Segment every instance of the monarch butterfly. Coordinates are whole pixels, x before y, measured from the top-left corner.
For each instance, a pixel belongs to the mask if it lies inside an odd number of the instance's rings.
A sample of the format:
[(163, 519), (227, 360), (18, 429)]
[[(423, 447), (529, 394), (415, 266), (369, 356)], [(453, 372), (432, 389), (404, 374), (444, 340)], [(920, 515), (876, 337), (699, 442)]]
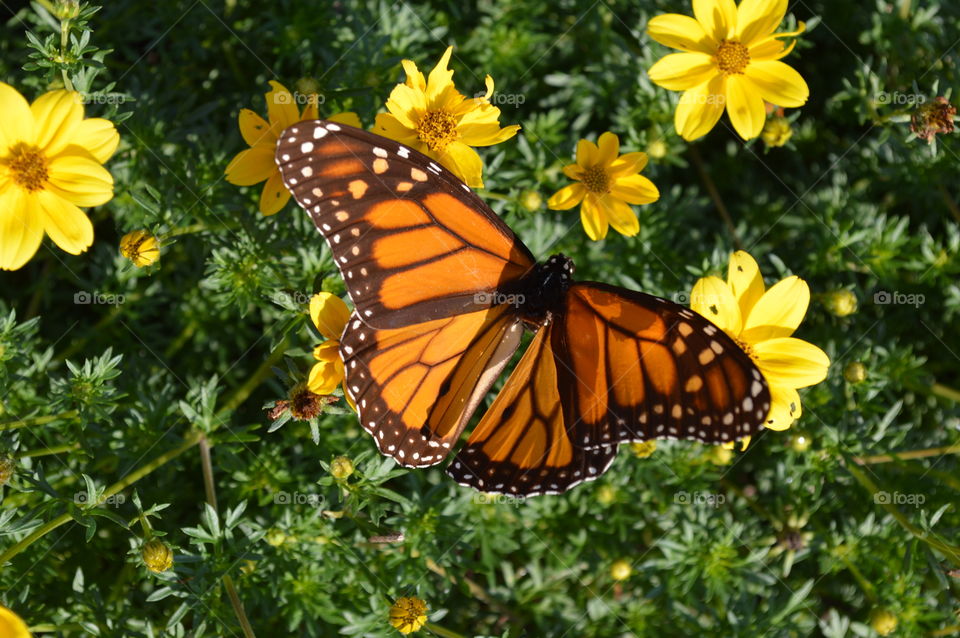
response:
[(280, 135), (275, 156), (284, 183), (328, 242), (355, 308), (339, 341), (345, 368), (345, 389), (357, 406), (362, 426), (372, 435), (380, 451), (407, 467), (425, 467), (443, 462), (459, 439), (466, 425), (519, 346), (525, 328), (535, 332), (517, 366), (446, 471), (460, 484), (488, 492), (527, 496), (561, 492), (600, 475), (610, 466), (620, 443), (661, 438), (693, 439), (716, 445), (756, 433), (770, 409), (770, 394), (763, 376), (747, 354), (732, 339), (705, 318), (668, 300), (600, 283), (573, 281), (573, 261), (559, 254), (540, 263), (506, 225), (469, 187), (429, 158), (394, 141), (345, 125), (318, 120), (296, 123)]

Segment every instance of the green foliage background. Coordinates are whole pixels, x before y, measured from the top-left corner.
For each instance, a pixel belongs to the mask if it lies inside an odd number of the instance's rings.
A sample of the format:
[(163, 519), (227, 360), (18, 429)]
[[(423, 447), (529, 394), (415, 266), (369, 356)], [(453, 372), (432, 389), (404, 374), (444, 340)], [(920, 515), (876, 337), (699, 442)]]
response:
[[(644, 36), (645, 21), (659, 12), (691, 12), (686, 1), (320, 2), (139, 2), (113, 0), (89, 19), (91, 51), (67, 68), (78, 87), (101, 96), (86, 112), (118, 121), (122, 147), (108, 165), (118, 182), (115, 200), (93, 211), (96, 243), (84, 256), (68, 256), (48, 242), (21, 271), (0, 273), (0, 445), (18, 459), (0, 506), (0, 553), (50, 527), (0, 568), (0, 599), (37, 629), (64, 636), (243, 636), (223, 582), (229, 575), (257, 634), (395, 636), (386, 619), (390, 599), (407, 594), (426, 599), (437, 636), (870, 636), (870, 611), (887, 608), (899, 619), (898, 636), (957, 634), (958, 494), (957, 457), (936, 449), (926, 458), (857, 465), (852, 458), (956, 445), (960, 426), (957, 404), (960, 212), (956, 203), (957, 141), (946, 135), (934, 149), (911, 137), (902, 118), (918, 95), (929, 100), (957, 85), (960, 5), (944, 1), (791, 2), (791, 15), (811, 27), (788, 60), (810, 83), (812, 98), (795, 116), (792, 144), (766, 153), (761, 143), (742, 144), (725, 120), (693, 149), (672, 131), (674, 95), (653, 86), (644, 71), (667, 51)], [(350, 414), (326, 413), (315, 425), (291, 422), (271, 433), (264, 407), (306, 376), (315, 339), (303, 303), (317, 289), (344, 292), (327, 250), (299, 208), (266, 219), (255, 210), (259, 189), (238, 189), (222, 180), (228, 159), (244, 147), (235, 121), (240, 107), (263, 111), (267, 80), (319, 82), (324, 114), (353, 109), (369, 127), (409, 57), (429, 70), (448, 44), (455, 44), (455, 81), (467, 96), (481, 90), (488, 72), (503, 95), (522, 96), (522, 105), (503, 104), (502, 123), (523, 126), (519, 137), (484, 151), (486, 198), (539, 256), (563, 251), (577, 262), (578, 274), (674, 298), (706, 273), (722, 273), (734, 244), (695, 160), (717, 188), (740, 238), (772, 281), (793, 273), (808, 280), (815, 297), (799, 336), (826, 349), (834, 362), (827, 382), (804, 392), (804, 416), (788, 433), (767, 432), (726, 465), (716, 451), (688, 443), (662, 443), (650, 459), (638, 459), (626, 447), (606, 475), (565, 495), (494, 504), (453, 483), (438, 470), (406, 471), (381, 458)], [(575, 214), (522, 207), (521, 195), (533, 189), (545, 199), (566, 181), (560, 172), (580, 137), (594, 138), (607, 129), (618, 133), (627, 151), (666, 145), (645, 172), (662, 190), (662, 200), (640, 210), (641, 235), (588, 242)], [(0, 76), (31, 98), (60, 85), (61, 67), (32, 46), (59, 48), (59, 29), (39, 4), (16, 10), (1, 4)], [(137, 228), (180, 233), (153, 269), (137, 270), (117, 254), (119, 237)], [(139, 559), (141, 509), (177, 555), (173, 571), (151, 575)], [(206, 507), (198, 437), (210, 441), (219, 511)], [(859, 310), (843, 319), (829, 312), (829, 293), (844, 289), (858, 296)], [(328, 464), (337, 454), (352, 457), (358, 471), (344, 481), (331, 478)], [(925, 297), (922, 306), (873, 303), (880, 291)], [(124, 296), (120, 305), (75, 304), (80, 291)], [(867, 381), (850, 384), (842, 371), (856, 360), (867, 366)], [(609, 568), (621, 558), (632, 564), (632, 576), (615, 583)], [(371, 536), (403, 532), (403, 542), (370, 543)], [(312, 503), (282, 503), (282, 494), (307, 496)], [(75, 500), (121, 482), (101, 499)]]

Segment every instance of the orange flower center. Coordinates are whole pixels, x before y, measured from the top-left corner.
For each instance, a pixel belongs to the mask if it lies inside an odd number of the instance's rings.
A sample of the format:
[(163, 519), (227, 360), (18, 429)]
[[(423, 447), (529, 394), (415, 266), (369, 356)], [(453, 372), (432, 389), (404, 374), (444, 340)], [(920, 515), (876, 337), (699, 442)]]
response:
[(417, 128), (418, 138), (433, 151), (441, 154), (449, 144), (457, 140), (460, 136), (457, 127), (458, 121), (456, 117), (444, 111), (429, 111), (418, 122)]
[(42, 189), (45, 181), (49, 178), (47, 159), (41, 150), (35, 146), (20, 142), (10, 148), (10, 155), (3, 162), (9, 167), (14, 183), (30, 192), (34, 192)]
[(603, 166), (595, 166), (585, 170), (580, 180), (586, 189), (591, 192), (597, 194), (603, 194), (609, 192), (610, 181), (609, 176)]
[(744, 341), (738, 338), (734, 338), (734, 340), (741, 349), (752, 359), (754, 363), (758, 363), (759, 361), (757, 356), (754, 352), (751, 345)]
[(717, 63), (721, 72), (725, 75), (736, 74), (742, 74), (750, 62), (750, 58), (749, 49), (741, 43), (736, 41), (722, 40), (719, 45), (716, 56)]

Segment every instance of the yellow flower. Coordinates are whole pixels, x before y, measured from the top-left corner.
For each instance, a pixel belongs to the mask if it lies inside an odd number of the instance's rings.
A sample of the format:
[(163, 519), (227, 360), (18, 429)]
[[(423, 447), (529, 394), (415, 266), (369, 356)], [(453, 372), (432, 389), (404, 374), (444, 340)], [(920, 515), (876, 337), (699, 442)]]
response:
[(612, 563), (610, 570), (611, 578), (616, 581), (622, 581), (628, 579), (632, 574), (632, 567), (628, 561), (622, 559)]
[(113, 198), (113, 177), (103, 166), (117, 148), (119, 136), (113, 124), (106, 119), (85, 118), (80, 93), (61, 90), (46, 93), (31, 104), (13, 87), (0, 81), (0, 269), (15, 270), (23, 266), (37, 251), (45, 233), (63, 250), (72, 254), (83, 253), (93, 242), (93, 225), (79, 207), (99, 206)]
[(858, 307), (858, 300), (856, 296), (852, 291), (843, 289), (832, 292), (825, 298), (825, 304), (828, 310), (837, 317), (846, 317), (856, 312)]
[(766, 290), (757, 262), (746, 252), (738, 251), (730, 257), (727, 281), (714, 276), (699, 279), (692, 292), (690, 308), (709, 319), (736, 341), (753, 360), (763, 374), (770, 388), (772, 404), (765, 426), (774, 430), (786, 430), (801, 414), (801, 404), (797, 389), (817, 384), (825, 378), (830, 362), (828, 356), (818, 347), (791, 336), (802, 321), (809, 305), (810, 293), (806, 282), (795, 276), (788, 277)]
[(634, 442), (630, 444), (632, 451), (637, 458), (648, 458), (655, 452), (657, 445), (656, 440), (648, 440), (650, 441)]
[[(346, 304), (337, 296), (327, 292), (319, 292), (312, 297), (310, 303), (310, 317), (317, 329), (326, 340), (314, 348), (313, 354), (317, 362), (311, 370), (307, 384), (308, 390), (318, 395), (329, 395), (344, 381), (344, 365), (339, 353), (339, 340), (350, 316), (350, 311)], [(353, 410), (357, 409), (345, 391), (344, 396)]]
[[(225, 170), (227, 182), (241, 186), (249, 186), (266, 181), (260, 197), (259, 209), (263, 215), (272, 215), (280, 211), (289, 200), (290, 194), (283, 184), (274, 156), (277, 139), (284, 129), (299, 121), (319, 119), (316, 96), (311, 96), (301, 114), (293, 96), (280, 82), (270, 81), (271, 91), (265, 94), (269, 123), (250, 109), (241, 109), (239, 116), (239, 126), (243, 139), (250, 147), (235, 156)], [(360, 128), (361, 124), (356, 114), (348, 112), (328, 117), (328, 120)]]
[(761, 138), (766, 146), (772, 148), (784, 146), (792, 137), (793, 131), (790, 122), (786, 118), (780, 117), (773, 117), (766, 122), (761, 133)]
[(578, 182), (561, 189), (548, 199), (548, 208), (555, 210), (568, 210), (579, 204), (582, 224), (588, 236), (594, 240), (604, 239), (609, 225), (625, 236), (635, 236), (639, 230), (638, 219), (630, 205), (648, 204), (659, 199), (659, 190), (650, 180), (639, 174), (647, 164), (647, 155), (641, 151), (619, 155), (619, 139), (614, 133), (606, 132), (599, 137), (599, 146), (585, 139), (579, 141), (576, 151), (576, 163), (563, 167), (564, 175)]
[(1, 605), (0, 606), (0, 635), (4, 638), (31, 638), (31, 634), (25, 622), (15, 613), (11, 610)]
[(386, 104), (389, 113), (377, 114), (374, 132), (407, 145), (439, 162), (473, 188), (483, 188), (481, 159), (473, 147), (494, 145), (513, 137), (521, 127), (515, 125), (499, 128), (500, 109), (489, 103), (494, 91), (494, 81), (488, 74), (485, 80), (486, 92), (482, 97), (467, 98), (457, 90), (452, 79), (453, 72), (447, 68), (453, 48), (449, 46), (426, 80), (413, 61), (404, 59), (402, 63), (406, 76), (405, 83), (396, 85)]
[(120, 251), (122, 256), (128, 259), (136, 266), (141, 268), (152, 265), (159, 259), (160, 253), (159, 245), (157, 237), (145, 230), (136, 230), (124, 235), (120, 242)]
[(647, 30), (650, 37), (663, 45), (683, 51), (665, 56), (649, 69), (649, 77), (658, 85), (669, 90), (684, 92), (675, 113), (675, 129), (685, 140), (694, 140), (710, 132), (726, 109), (736, 132), (745, 139), (756, 138), (763, 129), (766, 116), (764, 100), (783, 107), (803, 106), (809, 96), (808, 86), (798, 72), (779, 60), (791, 52), (795, 43), (785, 45), (779, 38), (795, 36), (804, 31), (803, 22), (795, 32), (774, 33), (786, 14), (788, 0), (742, 0), (738, 7), (733, 0), (693, 0), (694, 18), (678, 14), (659, 15), (650, 20)]
[(390, 624), (403, 634), (407, 634), (417, 631), (422, 628), (427, 621), (427, 606), (424, 600), (414, 597), (401, 597), (395, 601), (390, 610), (389, 615), (389, 620)]
[(162, 541), (158, 539), (153, 539), (146, 543), (141, 550), (141, 556), (144, 563), (149, 570), (155, 573), (162, 573), (172, 568), (174, 555), (170, 547)]
[(332, 475), (335, 479), (342, 480), (347, 478), (353, 473), (355, 468), (351, 459), (345, 456), (339, 456), (334, 458), (331, 464), (330, 469)]
[(898, 624), (897, 617), (890, 611), (886, 609), (874, 609), (871, 613), (869, 619), (871, 627), (881, 636), (888, 636), (895, 630)]

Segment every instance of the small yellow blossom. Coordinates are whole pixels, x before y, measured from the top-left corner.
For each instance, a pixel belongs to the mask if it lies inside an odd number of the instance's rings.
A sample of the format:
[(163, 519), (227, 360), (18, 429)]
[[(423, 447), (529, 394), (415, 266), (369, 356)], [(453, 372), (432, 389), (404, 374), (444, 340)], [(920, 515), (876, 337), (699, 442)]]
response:
[(136, 266), (140, 268), (152, 265), (159, 259), (160, 254), (159, 243), (157, 237), (145, 230), (136, 230), (124, 235), (120, 242), (120, 249), (121, 255), (129, 260)]
[(790, 440), (790, 447), (796, 452), (801, 453), (805, 452), (810, 448), (811, 442), (809, 437), (800, 433), (796, 433)]
[(543, 204), (542, 197), (538, 191), (531, 189), (523, 192), (520, 197), (520, 204), (527, 212), (534, 212), (540, 209)]
[[(344, 381), (344, 366), (339, 351), (339, 341), (350, 315), (350, 311), (346, 304), (337, 296), (327, 292), (319, 292), (312, 297), (310, 303), (310, 314), (312, 322), (326, 340), (314, 348), (313, 354), (317, 362), (311, 370), (307, 384), (310, 391), (318, 395), (330, 395)], [(349, 396), (344, 392), (347, 401), (355, 411), (355, 406)]]
[(76, 255), (86, 251), (93, 242), (94, 231), (92, 223), (79, 207), (99, 206), (112, 200), (114, 184), (111, 174), (102, 166), (113, 154), (119, 142), (119, 135), (110, 120), (85, 117), (80, 93), (61, 90), (46, 93), (30, 104), (13, 86), (0, 82), (0, 270), (17, 270), (32, 258), (38, 249), (45, 233), (64, 251)]
[(597, 492), (597, 501), (603, 505), (609, 505), (616, 501), (617, 496), (617, 492), (616, 488), (610, 485), (602, 485)]
[(151, 571), (155, 573), (162, 573), (172, 568), (174, 555), (170, 547), (162, 541), (158, 539), (153, 539), (146, 543), (141, 550), (141, 556), (146, 567)]
[(343, 456), (339, 456), (334, 458), (330, 466), (331, 475), (336, 479), (341, 480), (345, 479), (354, 473), (354, 466), (352, 461), (349, 457)]
[(0, 606), (0, 637), (7, 638), (31, 638), (31, 634), (26, 623), (13, 611), (1, 605)]
[(810, 293), (806, 282), (793, 275), (766, 290), (757, 262), (747, 252), (739, 251), (731, 255), (726, 281), (714, 276), (700, 279), (694, 287), (691, 298), (691, 308), (724, 330), (754, 361), (769, 385), (772, 405), (765, 426), (774, 430), (786, 430), (801, 414), (801, 403), (797, 389), (820, 383), (826, 376), (830, 360), (820, 348), (791, 336), (802, 321), (809, 305)]
[(864, 382), (868, 376), (866, 366), (860, 362), (850, 362), (844, 369), (843, 373), (846, 381), (852, 384), (856, 384)]
[(413, 60), (402, 60), (406, 77), (405, 82), (394, 87), (386, 104), (388, 112), (377, 115), (374, 132), (407, 145), (439, 162), (473, 188), (482, 188), (482, 161), (473, 147), (496, 145), (513, 137), (521, 127), (514, 125), (499, 128), (500, 110), (489, 101), (494, 91), (494, 81), (488, 74), (485, 79), (486, 93), (482, 96), (467, 98), (458, 91), (453, 81), (453, 71), (447, 68), (454, 47), (449, 47), (426, 79)]
[(876, 609), (871, 612), (869, 620), (872, 628), (881, 636), (887, 636), (894, 632), (897, 627), (898, 623), (897, 617), (890, 611), (886, 609)]
[(661, 159), (667, 156), (669, 148), (663, 139), (657, 139), (648, 143), (646, 151), (649, 156), (655, 159)]
[[(311, 96), (301, 114), (292, 94), (278, 82), (270, 80), (271, 90), (265, 94), (269, 123), (251, 109), (241, 109), (239, 116), (239, 126), (243, 139), (250, 147), (235, 156), (225, 170), (227, 181), (238, 186), (250, 186), (266, 181), (260, 197), (259, 209), (263, 215), (272, 215), (280, 211), (289, 200), (290, 194), (282, 182), (279, 169), (274, 158), (277, 140), (282, 131), (299, 121), (319, 119), (317, 96)], [(348, 112), (327, 117), (328, 120), (359, 128), (361, 124), (356, 114)]]
[(657, 447), (657, 443), (656, 440), (647, 440), (649, 441), (633, 442), (630, 446), (632, 451), (637, 458), (648, 458), (654, 453)]
[(765, 145), (771, 148), (782, 147), (792, 138), (793, 132), (790, 122), (786, 118), (780, 117), (773, 117), (766, 122), (761, 133), (761, 137)]
[(627, 580), (632, 574), (633, 570), (629, 562), (622, 559), (616, 561), (611, 565), (610, 570), (611, 578), (616, 581), (620, 581)]
[(800, 107), (808, 100), (809, 92), (807, 84), (797, 71), (780, 60), (793, 50), (795, 42), (787, 45), (780, 39), (799, 35), (805, 28), (802, 22), (795, 32), (774, 33), (786, 15), (788, 0), (742, 0), (738, 6), (733, 0), (693, 0), (694, 18), (678, 14), (658, 15), (650, 20), (647, 30), (650, 37), (663, 45), (683, 51), (666, 55), (650, 68), (649, 75), (653, 82), (670, 91), (683, 91), (675, 115), (675, 128), (684, 139), (691, 141), (709, 133), (726, 110), (737, 133), (746, 140), (759, 136), (766, 120), (765, 101), (784, 107)]
[(659, 199), (659, 191), (651, 181), (640, 174), (648, 162), (646, 153), (636, 152), (619, 155), (619, 138), (611, 132), (606, 132), (599, 137), (598, 145), (582, 138), (577, 145), (575, 163), (563, 167), (564, 175), (577, 182), (561, 189), (548, 199), (548, 208), (555, 210), (568, 210), (580, 204), (581, 221), (587, 235), (593, 240), (605, 239), (609, 225), (625, 236), (635, 236), (639, 230), (639, 222), (631, 206), (651, 203)]
[(424, 600), (414, 597), (401, 597), (395, 601), (389, 612), (389, 620), (390, 624), (403, 634), (408, 634), (419, 630), (427, 623), (427, 606)]

